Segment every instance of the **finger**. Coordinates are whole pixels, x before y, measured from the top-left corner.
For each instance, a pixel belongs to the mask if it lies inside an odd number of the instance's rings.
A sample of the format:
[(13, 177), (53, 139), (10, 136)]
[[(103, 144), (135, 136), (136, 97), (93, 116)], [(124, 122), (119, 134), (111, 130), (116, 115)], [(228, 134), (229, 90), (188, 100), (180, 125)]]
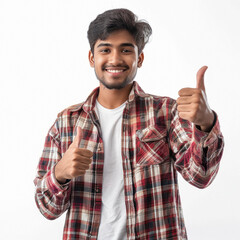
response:
[(196, 104), (200, 104), (202, 100), (201, 92), (200, 94), (196, 93), (196, 94), (191, 95), (193, 96), (183, 97), (179, 97), (177, 100), (177, 105), (181, 105)]
[(85, 163), (87, 162), (81, 162), (75, 161), (73, 167), (75, 169), (82, 170), (89, 169), (90, 165), (90, 163), (89, 162)]
[(180, 112), (188, 112), (192, 111), (191, 105), (189, 104), (185, 104), (187, 105), (178, 105), (177, 109), (179, 113)]
[(79, 156), (78, 157), (74, 159), (74, 161), (80, 164), (88, 164), (92, 163), (92, 159), (88, 157), (85, 157), (81, 155)]
[(203, 90), (205, 92), (204, 76), (205, 73), (208, 67), (206, 66), (201, 67), (199, 70), (198, 70), (196, 78), (197, 78), (197, 84), (196, 88)]
[(82, 149), (76, 148), (74, 148), (73, 157), (72, 156), (73, 161), (75, 161), (77, 163), (86, 163), (88, 164), (92, 162), (92, 158), (91, 157), (93, 154), (90, 155), (89, 153), (85, 154), (88, 156), (84, 156), (82, 152)]
[(185, 104), (190, 104), (192, 102), (192, 98), (190, 97), (180, 97), (177, 99), (177, 103), (178, 105)]
[(93, 152), (87, 149), (81, 148), (80, 148), (78, 152), (79, 152), (80, 155), (85, 157), (90, 158), (93, 156)]
[(194, 94), (199, 92), (199, 90), (195, 88), (181, 88), (183, 89), (179, 90), (178, 95), (181, 97), (192, 96)]
[(80, 176), (85, 174), (86, 172), (86, 170), (77, 169), (73, 171), (71, 175), (72, 177), (72, 178)]
[(76, 132), (77, 130), (77, 134), (74, 139), (72, 144), (76, 147), (78, 148), (80, 144), (82, 137), (82, 129), (79, 127), (77, 127)]
[(84, 164), (82, 162), (80, 166), (79, 164), (79, 169), (82, 170), (86, 170), (90, 168), (90, 164)]
[(179, 117), (185, 120), (187, 120), (191, 122), (194, 122), (194, 117), (192, 113), (193, 112), (179, 112)]

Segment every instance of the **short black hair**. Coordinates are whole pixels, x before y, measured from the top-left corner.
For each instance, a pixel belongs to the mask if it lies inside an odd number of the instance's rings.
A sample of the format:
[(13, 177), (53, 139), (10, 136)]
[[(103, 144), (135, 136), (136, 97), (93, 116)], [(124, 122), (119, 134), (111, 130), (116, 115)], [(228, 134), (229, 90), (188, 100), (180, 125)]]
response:
[(138, 53), (141, 53), (145, 45), (149, 40), (152, 33), (152, 29), (150, 25), (146, 21), (142, 20), (138, 20), (138, 17), (134, 13), (127, 9), (119, 8), (121, 9), (114, 9), (106, 11), (103, 13), (98, 15), (95, 20), (90, 23), (89, 28), (87, 34), (90, 46), (92, 53), (94, 53), (94, 45), (98, 39), (104, 40), (113, 32), (119, 30), (126, 30), (134, 37), (136, 44), (138, 48)]

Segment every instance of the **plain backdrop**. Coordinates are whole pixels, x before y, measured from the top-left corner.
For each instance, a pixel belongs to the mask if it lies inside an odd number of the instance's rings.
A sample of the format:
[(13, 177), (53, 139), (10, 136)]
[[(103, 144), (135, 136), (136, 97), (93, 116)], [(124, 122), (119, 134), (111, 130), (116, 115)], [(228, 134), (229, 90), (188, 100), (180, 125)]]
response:
[(239, 141), (240, 130), (239, 126), (240, 112), (239, 102), (240, 38), (240, 2), (232, 0), (175, 0), (169, 1), (155, 0), (100, 0), (71, 0), (67, 1), (59, 0), (0, 0), (0, 145), (1, 150), (0, 175), (1, 182), (0, 193), (0, 239), (7, 240), (60, 240), (62, 235), (65, 213), (58, 220), (50, 221), (42, 216), (35, 205), (33, 180), (36, 174), (36, 169), (47, 132), (55, 120), (58, 112), (71, 105), (82, 102), (98, 84), (93, 70), (88, 63), (88, 50), (87, 31), (89, 23), (100, 13), (108, 9), (121, 7), (128, 8), (138, 15), (139, 19), (146, 19), (152, 27), (153, 34), (144, 51), (145, 59), (143, 66), (138, 72), (136, 79), (145, 92), (174, 98), (178, 98), (178, 90), (184, 87), (196, 87), (196, 71), (205, 64), (209, 67), (205, 76), (205, 85), (210, 106), (218, 113), (222, 131), (225, 137), (225, 148), (219, 172), (215, 180), (208, 188), (201, 190), (190, 185), (179, 176), (181, 198), (189, 240), (233, 240), (240, 239), (239, 233), (240, 221), (239, 180), (240, 176)]

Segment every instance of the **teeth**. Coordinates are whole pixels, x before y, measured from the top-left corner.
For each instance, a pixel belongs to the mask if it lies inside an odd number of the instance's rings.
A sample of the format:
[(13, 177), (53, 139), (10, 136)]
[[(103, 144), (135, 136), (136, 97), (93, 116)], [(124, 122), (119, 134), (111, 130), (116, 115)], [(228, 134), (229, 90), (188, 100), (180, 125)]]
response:
[(125, 71), (123, 70), (113, 70), (107, 69), (108, 72), (113, 73), (117, 73)]

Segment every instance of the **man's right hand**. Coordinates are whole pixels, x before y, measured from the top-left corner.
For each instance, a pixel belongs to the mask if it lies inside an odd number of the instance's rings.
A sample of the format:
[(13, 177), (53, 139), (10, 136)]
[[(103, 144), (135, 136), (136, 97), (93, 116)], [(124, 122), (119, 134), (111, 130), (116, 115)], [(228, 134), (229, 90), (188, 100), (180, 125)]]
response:
[(63, 157), (57, 164), (55, 167), (55, 176), (58, 182), (61, 183), (65, 183), (67, 179), (72, 179), (79, 176), (84, 175), (86, 171), (89, 167), (92, 161), (91, 156), (92, 158), (93, 154), (90, 150), (79, 148), (79, 146), (82, 136), (82, 131), (80, 127), (77, 127), (77, 134), (68, 149), (65, 153)]

